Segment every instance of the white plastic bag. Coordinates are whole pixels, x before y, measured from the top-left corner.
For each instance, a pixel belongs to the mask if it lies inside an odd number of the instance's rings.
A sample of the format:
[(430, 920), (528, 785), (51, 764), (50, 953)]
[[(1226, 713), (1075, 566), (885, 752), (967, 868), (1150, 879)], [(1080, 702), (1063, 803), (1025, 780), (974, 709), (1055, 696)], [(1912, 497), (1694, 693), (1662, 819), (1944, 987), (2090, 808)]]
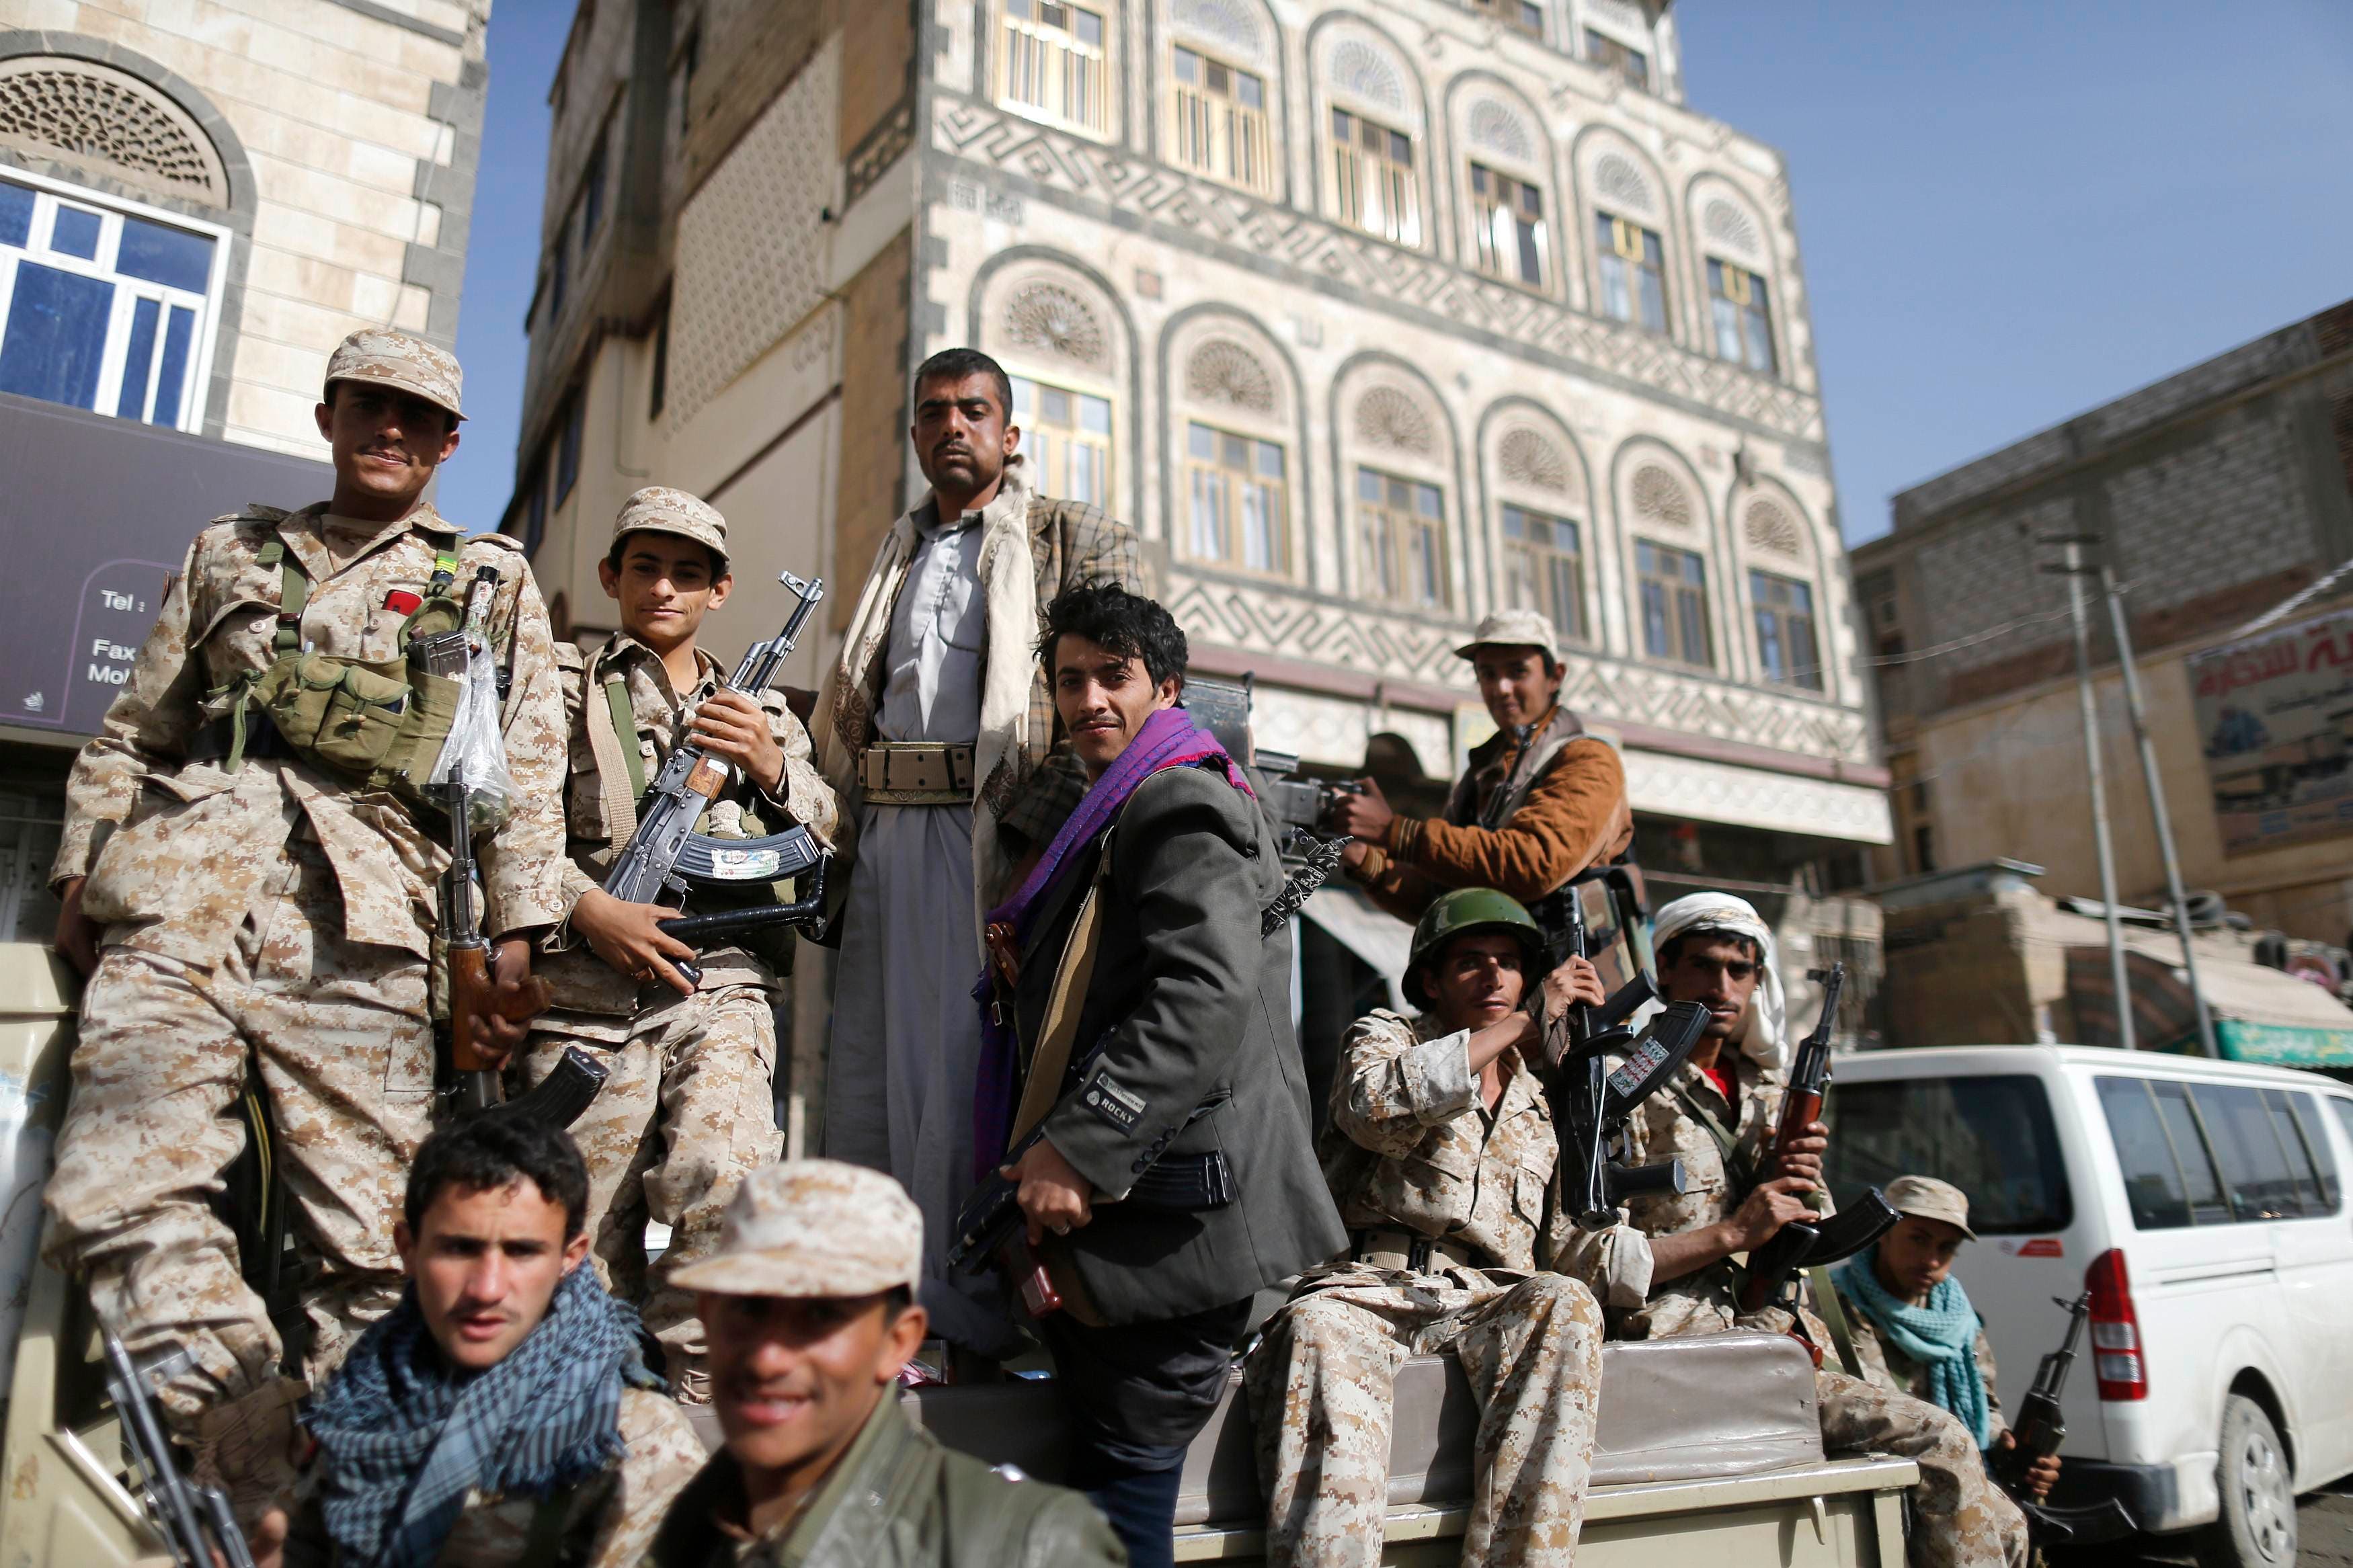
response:
[(487, 635), (470, 635), (469, 660), (452, 727), (429, 778), (437, 786), (456, 778), (470, 789), (470, 824), (476, 832), (492, 831), (503, 825), (511, 815), (515, 789), (504, 750), (495, 658)]

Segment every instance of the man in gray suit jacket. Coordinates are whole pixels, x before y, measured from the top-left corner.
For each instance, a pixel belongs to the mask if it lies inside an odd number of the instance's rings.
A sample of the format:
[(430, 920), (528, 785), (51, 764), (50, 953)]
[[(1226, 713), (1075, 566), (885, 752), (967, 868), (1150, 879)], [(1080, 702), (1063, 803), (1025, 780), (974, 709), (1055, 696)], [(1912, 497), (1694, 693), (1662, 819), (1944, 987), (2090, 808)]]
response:
[(1070, 1479), (1096, 1498), (1140, 1565), (1168, 1563), (1178, 1475), (1187, 1447), (1214, 1411), (1255, 1292), (1344, 1251), (1347, 1240), (1314, 1155), (1307, 1090), (1290, 1013), (1291, 943), (1286, 926), (1261, 920), (1285, 881), (1271, 828), (1236, 763), (1178, 707), (1186, 658), (1185, 637), (1159, 604), (1107, 584), (1071, 591), (1050, 605), (1041, 643), (1060, 717), (1091, 780), (1088, 795), (1016, 895), (988, 920), (998, 1003), (1010, 1000), (1010, 1057), (1023, 1092), (1009, 1133), (1043, 1132), (1006, 1172), (1016, 1180), (1030, 1240), (1065, 1305), (1038, 1319), (1079, 1438)]

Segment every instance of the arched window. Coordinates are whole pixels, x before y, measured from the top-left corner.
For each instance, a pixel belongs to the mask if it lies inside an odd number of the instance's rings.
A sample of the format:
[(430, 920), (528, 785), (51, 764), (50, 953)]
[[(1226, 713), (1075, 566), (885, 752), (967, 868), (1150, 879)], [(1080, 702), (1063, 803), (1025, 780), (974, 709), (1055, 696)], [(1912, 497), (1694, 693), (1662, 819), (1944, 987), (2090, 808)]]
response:
[(1773, 331), (1770, 288), (1765, 276), (1768, 255), (1757, 222), (1745, 205), (1720, 193), (1699, 203), (1700, 225), (1709, 299), (1711, 346), (1716, 356), (1769, 375), (1779, 374)]
[(1491, 481), (1498, 500), (1501, 540), (1501, 599), (1506, 606), (1536, 610), (1551, 621), (1564, 642), (1581, 643), (1591, 641), (1582, 482), (1573, 459), (1556, 432), (1517, 423), (1506, 428), (1494, 445)]
[[(11, 169), (0, 186), (0, 391), (187, 431), (202, 429), (208, 373), (229, 258), (230, 230), (174, 210), (59, 178)], [(160, 91), (130, 74), (79, 58), (34, 55), (0, 61), (0, 141), (48, 166), (85, 172), (110, 186), (185, 205), (226, 209), (230, 196), (221, 155), (201, 126)]]
[(1401, 246), (1419, 247), (1423, 233), (1422, 201), (1416, 136), (1420, 125), (1408, 100), (1402, 70), (1385, 50), (1362, 38), (1344, 37), (1326, 55), (1326, 199), (1336, 220)]
[(1470, 237), (1469, 254), (1475, 268), (1488, 276), (1541, 291), (1550, 283), (1552, 240), (1542, 144), (1525, 111), (1496, 98), (1482, 96), (1472, 99), (1462, 112), (1461, 132), (1470, 150), (1465, 174)]
[(1691, 481), (1673, 458), (1656, 451), (1636, 455), (1622, 483), (1620, 509), (1632, 534), (1637, 639), (1643, 654), (1651, 659), (1700, 668), (1713, 668), (1715, 663), (1705, 557), (1702, 553), (1701, 510)]
[(1351, 479), (1357, 587), (1366, 598), (1411, 609), (1442, 612), (1451, 607), (1454, 598), (1442, 429), (1420, 397), (1397, 384), (1377, 383), (1357, 395), (1349, 419), (1350, 447), (1355, 457)]
[(1110, 135), (1113, 126), (1113, 26), (1107, 3), (1081, 4), (1074, 0), (997, 0), (1001, 8), (997, 79), (998, 100), (1019, 112), (1099, 137)]
[(1605, 152), (1590, 164), (1590, 177), (1595, 205), (1595, 237), (1599, 303), (1603, 314), (1663, 336), (1671, 332), (1664, 244), (1657, 216), (1660, 209), (1654, 184), (1633, 159), (1618, 152)]
[(1742, 510), (1741, 543), (1748, 562), (1747, 583), (1758, 669), (1765, 680), (1813, 691), (1824, 689), (1820, 616), (1811, 583), (1800, 574), (1811, 559), (1804, 526), (1790, 503), (1771, 494), (1753, 497)]
[(1202, 564), (1288, 577), (1297, 572), (1292, 500), (1292, 455), (1285, 437), (1283, 397), (1259, 346), (1241, 341), (1241, 334), (1212, 327), (1184, 351), (1180, 406), (1184, 481), (1175, 544), (1179, 556)]
[(1170, 161), (1219, 181), (1270, 197), (1277, 192), (1278, 166), (1268, 67), (1272, 55), (1262, 27), (1240, 0), (1175, 0), (1169, 10), (1173, 37), (1168, 49)]
[(1118, 355), (1106, 309), (1088, 287), (1060, 273), (1023, 276), (997, 292), (992, 317), (997, 355), (1012, 381), (1013, 421), (1022, 431), (1020, 449), (1028, 460), (1032, 484), (1042, 494), (1113, 508), (1116, 443), (1113, 393)]

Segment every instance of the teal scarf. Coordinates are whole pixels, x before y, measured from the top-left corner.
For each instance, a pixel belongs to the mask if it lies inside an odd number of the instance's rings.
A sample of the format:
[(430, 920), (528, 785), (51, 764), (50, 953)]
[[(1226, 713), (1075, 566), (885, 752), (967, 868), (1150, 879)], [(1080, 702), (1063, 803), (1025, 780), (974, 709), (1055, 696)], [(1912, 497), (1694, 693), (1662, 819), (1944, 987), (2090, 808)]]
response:
[(1834, 1284), (1898, 1351), (1928, 1369), (1930, 1401), (1956, 1415), (1970, 1431), (1981, 1450), (1990, 1447), (1993, 1435), (1987, 1391), (1974, 1352), (1980, 1322), (1960, 1282), (1949, 1277), (1935, 1288), (1926, 1306), (1915, 1306), (1890, 1294), (1875, 1277), (1876, 1245), (1835, 1268)]

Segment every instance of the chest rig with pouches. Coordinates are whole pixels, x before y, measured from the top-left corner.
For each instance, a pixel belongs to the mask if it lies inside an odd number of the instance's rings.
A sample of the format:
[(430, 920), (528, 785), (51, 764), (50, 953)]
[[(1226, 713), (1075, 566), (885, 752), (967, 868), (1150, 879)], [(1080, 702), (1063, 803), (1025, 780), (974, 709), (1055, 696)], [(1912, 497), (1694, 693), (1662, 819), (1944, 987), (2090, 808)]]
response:
[(422, 602), (403, 622), (392, 658), (366, 661), (305, 649), (300, 626), (311, 582), (298, 558), (274, 531), (257, 551), (257, 564), (280, 571), (280, 598), (272, 641), (273, 660), (262, 669), (243, 672), (206, 693), (206, 711), (227, 726), (225, 769), (236, 773), (248, 752), (264, 755), (280, 750), (366, 789), (388, 791), (408, 806), (442, 810), (427, 784), (455, 722), (467, 660), (462, 628), (466, 607), (455, 590), (461, 562), (458, 546), (439, 547)]

